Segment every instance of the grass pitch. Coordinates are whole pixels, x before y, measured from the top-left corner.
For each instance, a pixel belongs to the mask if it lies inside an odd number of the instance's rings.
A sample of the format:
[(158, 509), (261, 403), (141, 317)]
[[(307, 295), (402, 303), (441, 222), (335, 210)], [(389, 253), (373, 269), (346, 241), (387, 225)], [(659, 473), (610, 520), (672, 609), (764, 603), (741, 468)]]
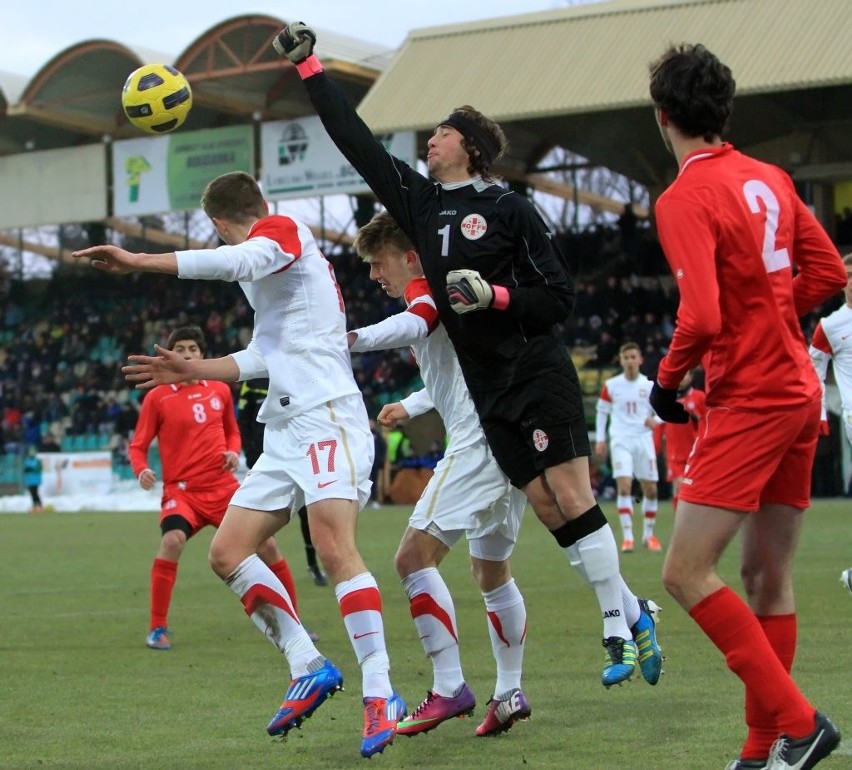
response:
[[(259, 633), (232, 594), (205, 565), (210, 529), (189, 543), (182, 558), (170, 616), (174, 648), (167, 652), (147, 650), (148, 574), (159, 537), (156, 513), (82, 513), (0, 516), (0, 768), (153, 768), (218, 770), (365, 767), (359, 751), (362, 716), (359, 673), (330, 587), (315, 587), (307, 574), (298, 526), (285, 527), (278, 539), (296, 574), (302, 619), (322, 637), (318, 645), (345, 673), (346, 691), (337, 695), (284, 742), (267, 737), (264, 727), (282, 699), (289, 678), (285, 661)], [(580, 770), (720, 770), (737, 752), (743, 735), (741, 685), (725, 668), (720, 654), (663, 591), (660, 581), (661, 556), (640, 550), (622, 558), (622, 571), (636, 593), (654, 598), (663, 608), (659, 636), (667, 659), (659, 686), (651, 688), (639, 678), (607, 692), (598, 681), (603, 655), (597, 604), (542, 526), (528, 512), (512, 568), (529, 610), (524, 689), (534, 710), (531, 720), (493, 740), (473, 737), (492, 691), (494, 671), (481, 596), (469, 575), (464, 543), (449, 556), (442, 570), (456, 600), (464, 673), (479, 702), (473, 719), (457, 719), (424, 736), (400, 738), (371, 764), (392, 768), (572, 768)], [(852, 599), (838, 583), (841, 570), (852, 565), (849, 500), (817, 501), (809, 513), (798, 557), (799, 649), (795, 674), (809, 698), (852, 737), (852, 653), (848, 644)], [(361, 551), (383, 590), (384, 617), (395, 686), (413, 709), (431, 685), (431, 667), (422, 652), (392, 561), (409, 509), (388, 507), (363, 512), (359, 532)], [(835, 770), (852, 767), (852, 747), (845, 741), (825, 768)], [(722, 565), (725, 578), (738, 589), (736, 552), (733, 548)], [(667, 542), (672, 510), (663, 504), (658, 534)]]

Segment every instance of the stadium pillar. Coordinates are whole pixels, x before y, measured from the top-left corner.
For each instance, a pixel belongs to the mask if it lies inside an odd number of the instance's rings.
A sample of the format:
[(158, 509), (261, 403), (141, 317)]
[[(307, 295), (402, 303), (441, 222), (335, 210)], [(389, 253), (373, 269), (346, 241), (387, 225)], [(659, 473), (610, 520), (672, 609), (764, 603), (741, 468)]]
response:
[(360, 194), (355, 196), (355, 210), (354, 214), (356, 227), (359, 228), (364, 226), (371, 220), (375, 213), (375, 198), (370, 194)]
[(90, 222), (84, 224), (83, 227), (87, 237), (89, 246), (97, 246), (107, 244), (107, 238), (106, 227), (103, 222)]

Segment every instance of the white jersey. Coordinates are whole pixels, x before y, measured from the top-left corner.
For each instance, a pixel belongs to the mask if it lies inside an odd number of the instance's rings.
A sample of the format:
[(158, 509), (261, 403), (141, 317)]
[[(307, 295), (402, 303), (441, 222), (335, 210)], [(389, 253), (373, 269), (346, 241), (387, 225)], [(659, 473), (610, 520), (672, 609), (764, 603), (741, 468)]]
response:
[(601, 442), (606, 440), (607, 419), (609, 422), (609, 439), (612, 444), (653, 433), (653, 429), (646, 424), (649, 417), (654, 418), (654, 413), (649, 400), (652, 384), (651, 380), (641, 373), (634, 379), (629, 381), (623, 373), (606, 380), (596, 406), (596, 441)]
[[(848, 305), (844, 305), (823, 319), (817, 324), (809, 351), (812, 362), (823, 385), (823, 390), (829, 362), (833, 365), (834, 377), (838, 387), (844, 412), (852, 412), (852, 309)], [(823, 396), (823, 410), (825, 404)]]
[(413, 394), (401, 402), (412, 418), (427, 411), (433, 406), (441, 417), (450, 440), (446, 453), (459, 451), (485, 439), (477, 414), (462, 374), (454, 348), (444, 328), (439, 322), (436, 306), (424, 278), (412, 280), (406, 288), (405, 296), (408, 307), (406, 312), (392, 316), (374, 325), (356, 330), (359, 335), (351, 350), (355, 352), (410, 345), (417, 359), (426, 391)]
[(374, 325), (357, 330), (358, 336), (352, 351), (369, 350), (410, 345), (417, 357), (425, 387), (400, 402), (412, 418), (435, 407), (443, 421), (450, 440), (444, 456), (438, 463), (409, 520), (409, 527), (430, 533), (450, 549), (464, 531), (468, 539), (471, 554), (481, 559), (500, 561), (509, 558), (520, 529), (526, 502), (525, 494), (512, 486), (491, 453), (460, 368), (455, 350), (438, 318), (437, 308), (424, 278), (410, 281), (405, 293), (407, 310)]
[(253, 336), (247, 349), (231, 354), (238, 365), (240, 381), (267, 376), (270, 381), (268, 394), (258, 414), (260, 423), (279, 418), (288, 419), (320, 404), (342, 396), (359, 393), (352, 371), (347, 341), (344, 306), (331, 264), (323, 257), (310, 231), (305, 225), (285, 216), (274, 215), (262, 218), (253, 225), (245, 242), (234, 246), (177, 252), (178, 273), (180, 278), (237, 281), (255, 312)]

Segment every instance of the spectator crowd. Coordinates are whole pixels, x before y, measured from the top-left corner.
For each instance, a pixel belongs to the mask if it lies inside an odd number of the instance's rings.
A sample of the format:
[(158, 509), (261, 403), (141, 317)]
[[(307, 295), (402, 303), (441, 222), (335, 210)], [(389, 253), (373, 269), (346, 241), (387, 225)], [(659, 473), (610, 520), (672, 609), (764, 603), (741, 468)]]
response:
[[(235, 284), (175, 280), (149, 273), (122, 277), (95, 275), (78, 266), (59, 265), (49, 281), (14, 282), (5, 277), (6, 289), (0, 302), (0, 431), (0, 452), (23, 454), (30, 445), (46, 452), (67, 445), (70, 437), (87, 437), (81, 446), (113, 449), (118, 462), (126, 462), (125, 448), (135, 426), (141, 394), (126, 383), (119, 369), (128, 354), (151, 351), (155, 342), (163, 345), (173, 327), (198, 324), (206, 331), (209, 356), (225, 355), (248, 344), (254, 315)], [(643, 373), (653, 378), (672, 334), (678, 299), (659, 247), (648, 228), (631, 223), (558, 236), (576, 280), (576, 310), (564, 331), (578, 366), (588, 398), (596, 397), (601, 382), (617, 365), (619, 346), (628, 339), (638, 343), (643, 353)], [(353, 355), (353, 367), (370, 414), (422, 386), (415, 361), (407, 349)], [(399, 300), (390, 299), (369, 277), (368, 272), (356, 253), (344, 249), (330, 256), (344, 296), (349, 329), (374, 323), (399, 310)], [(806, 336), (809, 340), (819, 315), (834, 308), (828, 306), (804, 320)]]

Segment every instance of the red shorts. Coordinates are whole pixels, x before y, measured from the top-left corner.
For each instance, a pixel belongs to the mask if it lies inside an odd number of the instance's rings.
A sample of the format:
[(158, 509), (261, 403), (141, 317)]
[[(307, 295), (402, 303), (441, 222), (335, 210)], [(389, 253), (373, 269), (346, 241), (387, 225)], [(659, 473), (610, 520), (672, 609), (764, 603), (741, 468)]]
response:
[(192, 535), (207, 525), (216, 527), (220, 525), (231, 499), (240, 484), (236, 478), (229, 474), (208, 491), (190, 491), (180, 488), (180, 484), (171, 484), (165, 487), (161, 503), (160, 523), (169, 516), (179, 515), (192, 525)]
[(667, 473), (667, 480), (671, 482), (676, 479), (684, 477), (686, 465), (688, 461), (687, 458), (670, 458), (666, 457)]
[(696, 504), (747, 512), (754, 512), (764, 503), (778, 503), (805, 510), (810, 504), (811, 476), (819, 429), (820, 402), (816, 401), (805, 406), (762, 412), (740, 411), (717, 407), (708, 410), (703, 429), (697, 439), (687, 465), (680, 491), (680, 499)]

